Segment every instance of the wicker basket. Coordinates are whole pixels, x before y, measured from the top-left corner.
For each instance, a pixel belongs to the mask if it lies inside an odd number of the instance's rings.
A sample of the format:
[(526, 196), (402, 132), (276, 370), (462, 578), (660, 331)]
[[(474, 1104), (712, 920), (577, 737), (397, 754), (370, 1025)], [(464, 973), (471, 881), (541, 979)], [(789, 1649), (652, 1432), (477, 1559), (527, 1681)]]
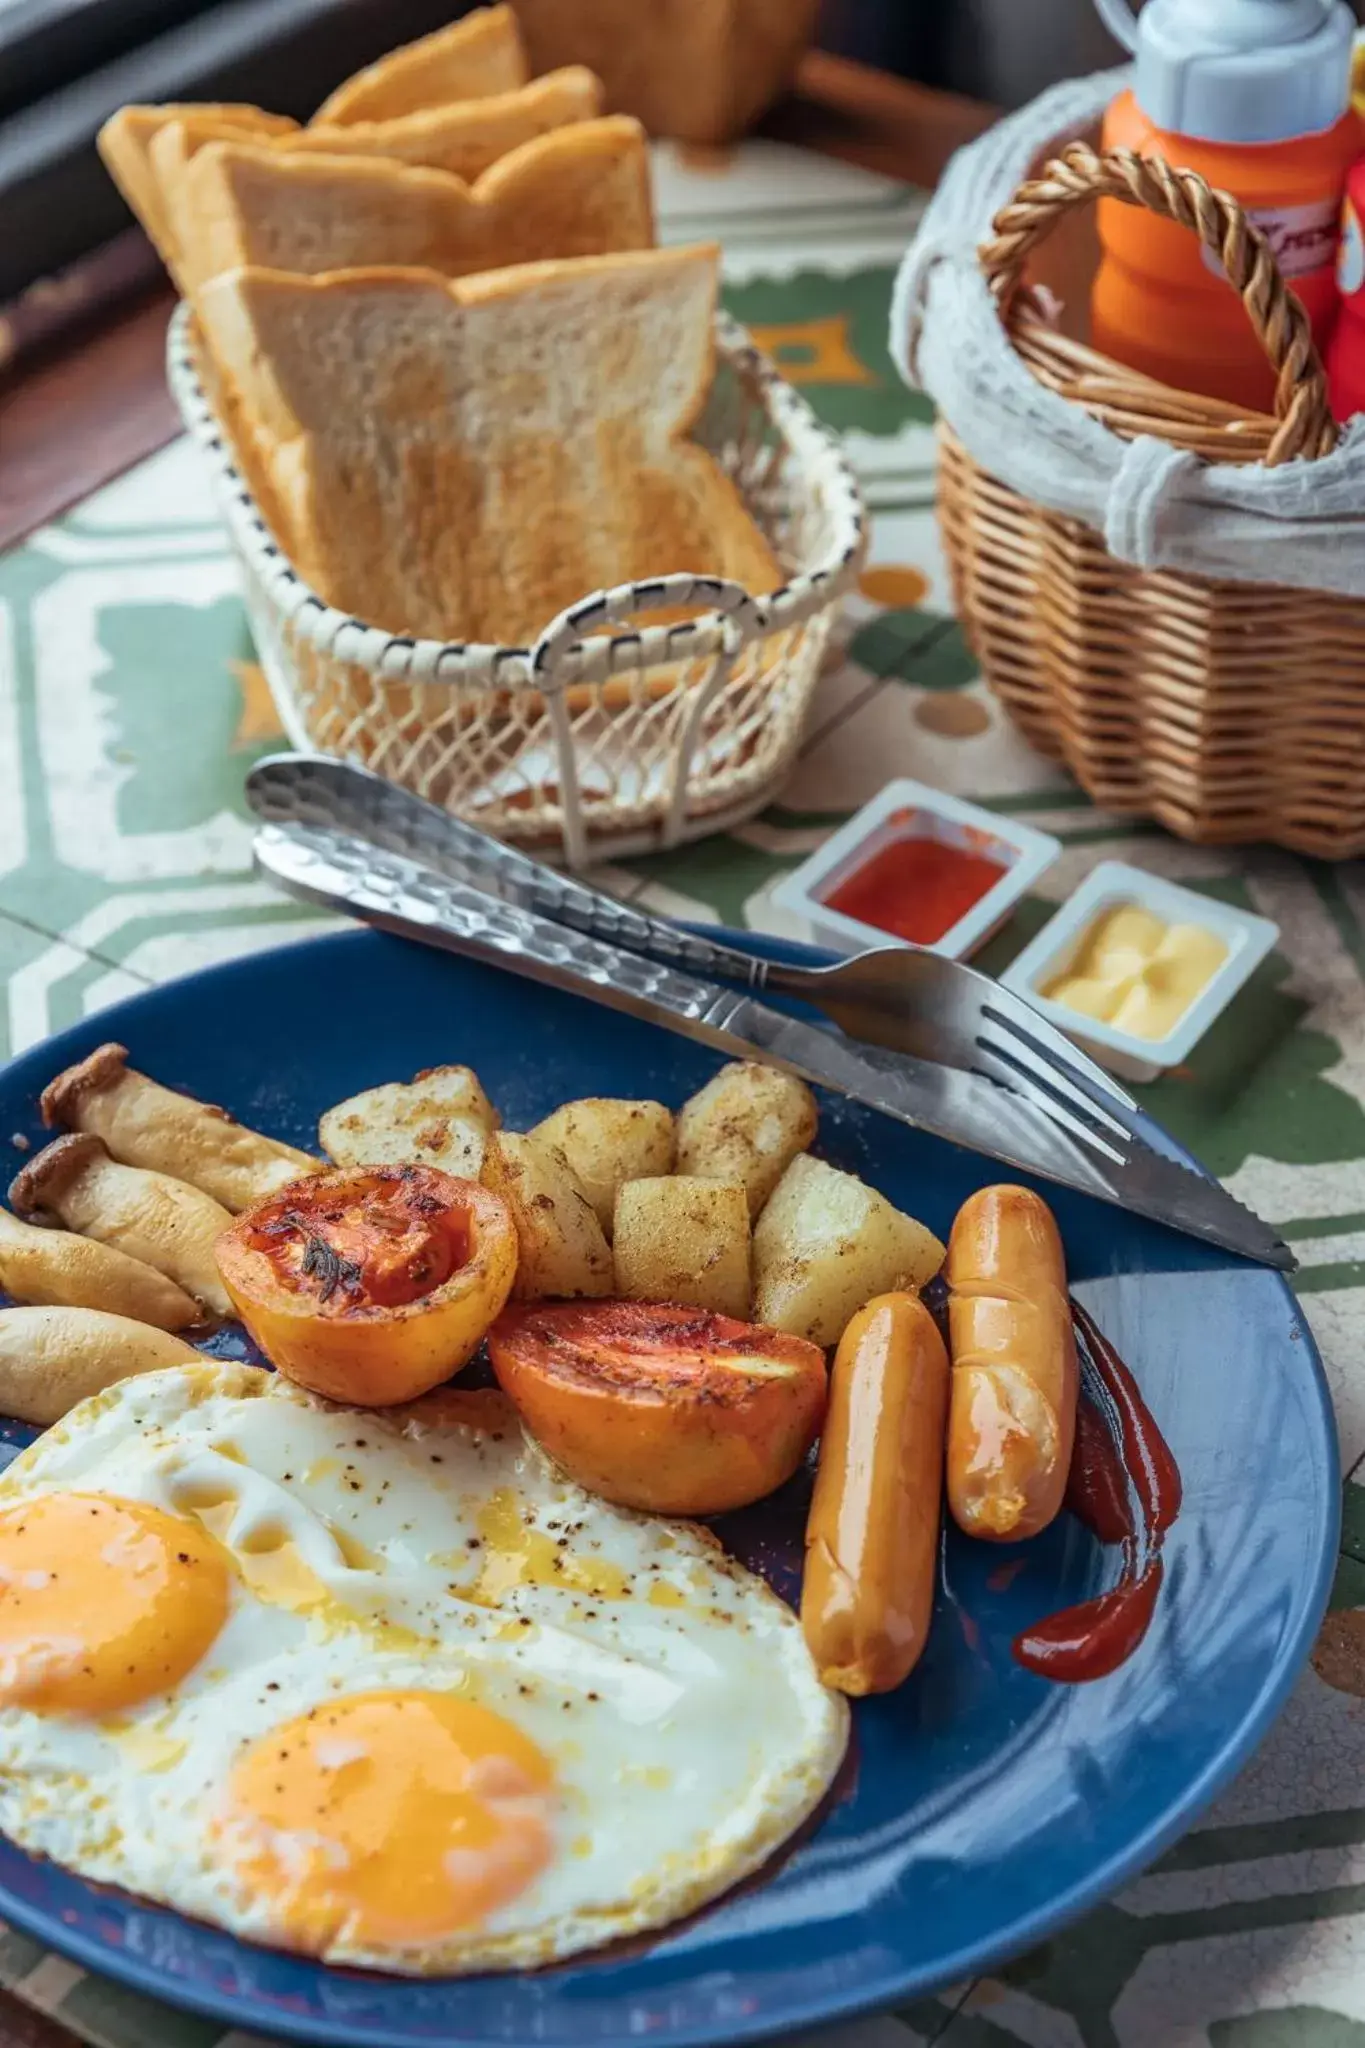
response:
[[(1334, 860), (1365, 853), (1365, 601), (1334, 594), (1142, 569), (1116, 560), (1091, 526), (1042, 508), (991, 477), (941, 423), (939, 509), (957, 608), (988, 682), (1036, 748), (1064, 762), (1094, 801), (1115, 812), (1149, 815), (1178, 836), (1201, 843), (1266, 841)], [(1213, 462), (1312, 460), (1336, 444), (1322, 370), (1303, 309), (1283, 283), (1267, 244), (1231, 196), (1213, 191), (1199, 176), (1121, 150), (1104, 155), (1074, 143), (998, 213), (980, 261), (1013, 343), (1036, 377), (1125, 436), (1152, 435)], [(1275, 418), (1247, 415), (1219, 402), (1171, 390), (1057, 334), (1038, 295), (1023, 287), (1024, 262), (1063, 212), (1104, 196), (1147, 208), (1189, 227), (1221, 261), (1278, 373)]]
[[(730, 827), (762, 809), (789, 774), (839, 602), (856, 579), (867, 541), (858, 483), (837, 442), (728, 318), (717, 321), (717, 376), (697, 433), (735, 483), (789, 573), (787, 584), (761, 599), (720, 578), (673, 575), (589, 595), (550, 621), (533, 648), (446, 643), (391, 634), (337, 610), (312, 591), (280, 551), (235, 462), (185, 306), (170, 323), (167, 377), (184, 422), (206, 456), (243, 578), (245, 601), (263, 669), (292, 744), (359, 762), (502, 837), (541, 847), (575, 867), (664, 847)], [(702, 615), (682, 623), (635, 626), (650, 614), (702, 606)], [(602, 629), (624, 621), (635, 629), (613, 634)]]

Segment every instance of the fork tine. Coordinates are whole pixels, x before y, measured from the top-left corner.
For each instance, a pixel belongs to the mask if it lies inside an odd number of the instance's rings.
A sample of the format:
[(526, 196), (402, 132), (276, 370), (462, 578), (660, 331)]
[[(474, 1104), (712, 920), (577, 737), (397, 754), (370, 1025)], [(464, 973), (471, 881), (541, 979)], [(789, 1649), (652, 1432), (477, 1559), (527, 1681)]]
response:
[(1063, 1071), (1030, 1049), (1029, 1044), (1002, 1026), (996, 1026), (990, 1034), (978, 1034), (977, 1047), (987, 1047), (1017, 1073), (1024, 1073), (1040, 1087), (1045, 1087), (1052, 1099), (1092, 1130), (1096, 1130), (1128, 1149), (1128, 1141), (1135, 1133), (1120, 1115), (1116, 1117), (1105, 1102), (1096, 1102)]
[(1020, 1060), (1007, 1046), (992, 1042), (989, 1038), (977, 1037), (978, 1052), (988, 1063), (979, 1070), (1021, 1094), (1055, 1123), (1060, 1125), (1090, 1150), (1121, 1166), (1127, 1163), (1127, 1151), (1115, 1148), (1110, 1132), (1123, 1139), (1128, 1135), (1121, 1125), (1108, 1118), (1102, 1119), (1088, 1104), (1067, 1099), (1054, 1085), (1049, 1075)]
[[(1121, 1088), (1096, 1083), (1092, 1077), (1101, 1070), (1045, 1024), (1025, 1012), (1023, 1018), (999, 1013), (987, 1004), (981, 1015), (1019, 1044), (1046, 1069), (1055, 1084), (1073, 1101), (1083, 1101), (1095, 1112), (1130, 1135), (1141, 1137), (1139, 1106)], [(1042, 1024), (1041, 1032), (1032, 1028), (1035, 1022)]]
[(1007, 1024), (1054, 1068), (1064, 1070), (1098, 1106), (1112, 1108), (1116, 1104), (1131, 1114), (1138, 1114), (1138, 1105), (1113, 1077), (1021, 998), (998, 984), (992, 986), (982, 1006), (982, 1014), (1001, 1024)]

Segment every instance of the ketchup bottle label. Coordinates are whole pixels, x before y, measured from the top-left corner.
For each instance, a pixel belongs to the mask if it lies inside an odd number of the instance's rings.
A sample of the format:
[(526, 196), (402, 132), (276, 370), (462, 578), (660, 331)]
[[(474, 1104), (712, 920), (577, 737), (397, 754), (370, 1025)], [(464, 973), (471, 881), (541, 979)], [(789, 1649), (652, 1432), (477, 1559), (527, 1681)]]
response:
[(1337, 283), (1343, 298), (1349, 298), (1360, 292), (1365, 282), (1365, 239), (1362, 235), (1361, 225), (1352, 201), (1348, 197), (1343, 203), (1341, 219), (1341, 233), (1337, 256)]
[[(1289, 280), (1332, 268), (1336, 253), (1339, 201), (1335, 194), (1302, 205), (1247, 209), (1247, 218), (1265, 234), (1283, 276)], [(1201, 252), (1206, 269), (1219, 278), (1226, 276), (1220, 258), (1205, 248)]]

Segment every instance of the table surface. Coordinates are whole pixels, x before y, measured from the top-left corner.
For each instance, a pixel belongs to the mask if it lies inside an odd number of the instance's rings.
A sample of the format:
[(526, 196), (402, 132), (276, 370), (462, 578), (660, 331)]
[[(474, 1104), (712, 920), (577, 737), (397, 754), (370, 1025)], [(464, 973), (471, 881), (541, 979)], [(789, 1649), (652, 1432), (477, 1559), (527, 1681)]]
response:
[[(900, 384), (885, 349), (890, 276), (931, 182), (951, 149), (986, 124), (988, 111), (816, 56), (760, 141), (733, 153), (660, 152), (660, 215), (668, 239), (714, 232), (726, 248), (726, 299), (847, 441), (872, 514), (872, 559), (818, 693), (797, 768), (779, 803), (734, 832), (611, 870), (610, 885), (664, 912), (795, 931), (770, 900), (773, 884), (892, 774), (913, 774), (1057, 833), (1062, 859), (985, 958), (998, 968), (1097, 859), (1115, 854), (1276, 918), (1282, 942), (1188, 1069), (1145, 1093), (1155, 1111), (1296, 1242), (1305, 1304), (1329, 1365), (1348, 1473), (1365, 1447), (1365, 870), (1330, 869), (1272, 852), (1201, 851), (1099, 812), (1012, 733), (981, 681), (951, 617), (933, 515), (931, 407)], [(168, 300), (155, 295), (10, 383), (1, 512), (11, 536), (52, 521), (0, 560), (0, 1042), (17, 1049), (113, 1000), (191, 967), (321, 925), (252, 878), (240, 774), (279, 739), (279, 723), (247, 635), (231, 560), (194, 456), (172, 434), (159, 363)], [(884, 2019), (835, 2030), (836, 2048), (1186, 2048), (1365, 2048), (1365, 1487), (1347, 1480), (1342, 1561), (1327, 1627), (1287, 1713), (1245, 1775), (1198, 1828), (1141, 1881), (1041, 1951)], [(219, 2031), (115, 1991), (0, 1928), (0, 2004), (0, 2048), (70, 2048), (75, 2036), (107, 2048), (210, 2048)], [(155, 447), (162, 450), (92, 498), (88, 493)]]

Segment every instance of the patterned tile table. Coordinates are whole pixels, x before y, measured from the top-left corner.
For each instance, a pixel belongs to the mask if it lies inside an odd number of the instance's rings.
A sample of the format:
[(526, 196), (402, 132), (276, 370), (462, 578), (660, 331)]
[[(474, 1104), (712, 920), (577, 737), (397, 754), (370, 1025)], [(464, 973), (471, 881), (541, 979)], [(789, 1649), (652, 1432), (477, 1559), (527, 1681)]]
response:
[[(1046, 887), (1055, 897), (1111, 852), (1275, 918), (1282, 944), (1188, 1069), (1144, 1093), (1155, 1111), (1292, 1240), (1303, 1264), (1299, 1284), (1330, 1372), (1348, 1473), (1365, 1454), (1365, 873), (1265, 852), (1245, 856), (1195, 850), (1099, 813), (1011, 733), (981, 685), (948, 608), (933, 521), (929, 405), (900, 386), (885, 351), (891, 272), (917, 217), (917, 195), (881, 179), (768, 143), (725, 160), (659, 158), (661, 212), (671, 240), (715, 234), (725, 243), (729, 302), (849, 442), (873, 508), (873, 559), (848, 614), (841, 657), (824, 674), (798, 767), (779, 804), (739, 831), (614, 871), (613, 885), (662, 910), (781, 930), (771, 885), (892, 774), (910, 773), (1054, 830), (1066, 851)], [(140, 988), (217, 959), (325, 927), (251, 877), (241, 771), (280, 739), (276, 716), (250, 644), (229, 557), (193, 455), (174, 445), (0, 562), (0, 1040), (15, 1050)], [(1234, 1788), (1190, 1836), (1110, 1905), (993, 1978), (832, 2034), (839, 2048), (1195, 2048), (1365, 2048), (1365, 1485), (1347, 1481), (1343, 1546), (1331, 1617), (1287, 1713)], [(17, 1934), (0, 1932), (0, 1979), (103, 2048), (226, 2048), (221, 2032), (91, 1979)], [(998, 966), (1046, 917), (1047, 902), (1029, 901), (993, 953)]]

